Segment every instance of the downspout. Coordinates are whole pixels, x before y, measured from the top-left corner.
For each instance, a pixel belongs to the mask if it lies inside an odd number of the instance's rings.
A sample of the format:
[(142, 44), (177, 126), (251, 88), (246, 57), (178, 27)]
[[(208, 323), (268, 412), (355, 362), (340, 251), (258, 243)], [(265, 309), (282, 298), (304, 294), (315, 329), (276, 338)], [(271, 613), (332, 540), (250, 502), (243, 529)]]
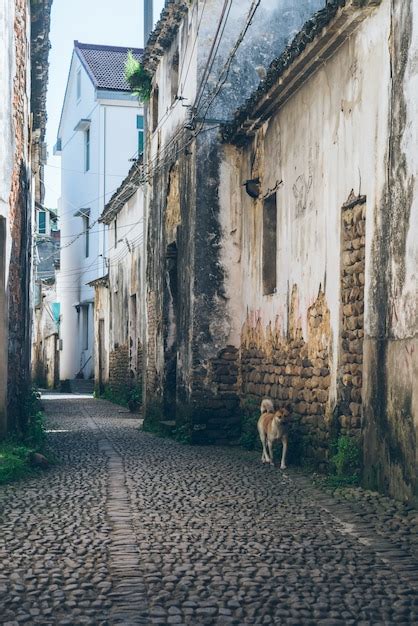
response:
[[(107, 117), (107, 108), (108, 107), (104, 106), (103, 134), (103, 210), (106, 203), (106, 135), (107, 127), (106, 129)], [(106, 248), (106, 226), (107, 225), (103, 224), (102, 252), (102, 275), (105, 275), (106, 271), (106, 264), (105, 260)]]

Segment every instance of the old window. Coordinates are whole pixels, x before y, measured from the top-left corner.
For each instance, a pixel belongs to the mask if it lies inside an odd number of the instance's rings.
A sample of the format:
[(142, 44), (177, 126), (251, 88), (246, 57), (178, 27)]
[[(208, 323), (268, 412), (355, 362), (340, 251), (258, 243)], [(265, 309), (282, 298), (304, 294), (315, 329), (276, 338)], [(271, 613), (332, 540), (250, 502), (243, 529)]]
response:
[(114, 224), (114, 248), (117, 248), (118, 240), (117, 220), (117, 217), (115, 217)]
[(171, 98), (172, 102), (177, 98), (179, 78), (179, 53), (177, 48), (173, 56), (170, 76), (171, 78)]
[(89, 245), (90, 223), (90, 219), (88, 215), (84, 215), (83, 217), (82, 215), (83, 225), (84, 240), (84, 244), (85, 258), (89, 257)]
[(159, 98), (159, 90), (158, 85), (155, 85), (152, 95), (152, 131), (155, 131), (158, 125), (158, 120)]
[(38, 214), (38, 233), (41, 234), (46, 234), (46, 212), (44, 211), (39, 211)]
[(137, 124), (138, 138), (138, 156), (142, 155), (144, 151), (144, 120), (142, 115), (137, 115), (136, 121), (137, 120), (136, 126)]
[(89, 171), (90, 167), (90, 128), (85, 129), (84, 138), (84, 143), (85, 163), (85, 172)]
[(264, 199), (263, 212), (263, 240), (262, 265), (263, 291), (264, 295), (272, 294), (276, 291), (277, 269), (277, 204), (276, 193), (275, 193)]

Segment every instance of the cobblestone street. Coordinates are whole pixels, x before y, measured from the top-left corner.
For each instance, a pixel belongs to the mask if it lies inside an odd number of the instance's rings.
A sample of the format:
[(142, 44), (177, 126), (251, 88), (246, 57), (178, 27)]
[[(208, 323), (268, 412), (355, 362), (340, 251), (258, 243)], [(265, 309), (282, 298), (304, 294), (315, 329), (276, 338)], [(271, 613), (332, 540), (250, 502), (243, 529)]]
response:
[(161, 624), (418, 624), (418, 602), (417, 513), (382, 497), (365, 496), (339, 501), (316, 490), (305, 477), (291, 470), (285, 472), (262, 465), (254, 455), (238, 449), (185, 446), (138, 431), (138, 423), (125, 410), (104, 401), (57, 397), (45, 400), (50, 442), (58, 463), (39, 477), (0, 488), (0, 624)]

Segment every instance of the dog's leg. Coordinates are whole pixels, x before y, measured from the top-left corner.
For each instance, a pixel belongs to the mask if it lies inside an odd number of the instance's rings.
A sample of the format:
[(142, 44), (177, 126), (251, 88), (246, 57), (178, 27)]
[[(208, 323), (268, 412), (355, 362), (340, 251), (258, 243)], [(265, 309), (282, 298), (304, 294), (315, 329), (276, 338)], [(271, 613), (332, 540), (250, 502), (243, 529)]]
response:
[(287, 435), (283, 435), (282, 440), (282, 453), (281, 464), (280, 469), (286, 469), (286, 457), (288, 444), (288, 440)]
[(274, 466), (273, 453), (273, 441), (269, 439), (266, 441), (268, 441), (269, 457), (269, 463)]
[(268, 460), (265, 442), (266, 438), (264, 431), (264, 430), (261, 424), (258, 424), (258, 430), (260, 439), (262, 446), (263, 452), (262, 450), (262, 455), (261, 459), (262, 463), (264, 463), (268, 462)]

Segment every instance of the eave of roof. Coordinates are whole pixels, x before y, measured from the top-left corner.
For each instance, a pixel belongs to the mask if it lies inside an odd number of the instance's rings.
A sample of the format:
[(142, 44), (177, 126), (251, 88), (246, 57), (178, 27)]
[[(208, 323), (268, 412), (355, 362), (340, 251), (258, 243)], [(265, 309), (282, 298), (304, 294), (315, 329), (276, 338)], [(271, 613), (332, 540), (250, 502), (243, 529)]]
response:
[(142, 174), (142, 157), (135, 161), (126, 177), (105, 206), (103, 211), (98, 221), (108, 225), (109, 225), (116, 216), (122, 209), (128, 201), (136, 192), (140, 186)]
[(93, 287), (101, 287), (99, 286), (108, 287), (109, 285), (109, 275), (107, 274), (103, 276), (95, 279), (87, 283), (88, 286)]
[(31, 0), (31, 10), (31, 111), (33, 115), (33, 131), (39, 133), (40, 141), (44, 141), (47, 115), (46, 112), (46, 104), (49, 64), (48, 59), (50, 47), (49, 35), (50, 27), (50, 19), (52, 0)]
[(161, 16), (154, 29), (150, 35), (143, 53), (142, 62), (147, 71), (153, 74), (159, 62), (160, 57), (169, 49), (177, 34), (179, 27), (184, 16), (190, 8), (190, 3), (186, 0), (169, 0), (161, 12)]
[(221, 135), (224, 142), (239, 146), (247, 143), (256, 132), (288, 99), (341, 45), (344, 41), (375, 8), (380, 4), (382, 0), (329, 0), (326, 7), (316, 13), (309, 19), (280, 56), (272, 61), (265, 77), (250, 97), (236, 112), (232, 121), (221, 124)]

